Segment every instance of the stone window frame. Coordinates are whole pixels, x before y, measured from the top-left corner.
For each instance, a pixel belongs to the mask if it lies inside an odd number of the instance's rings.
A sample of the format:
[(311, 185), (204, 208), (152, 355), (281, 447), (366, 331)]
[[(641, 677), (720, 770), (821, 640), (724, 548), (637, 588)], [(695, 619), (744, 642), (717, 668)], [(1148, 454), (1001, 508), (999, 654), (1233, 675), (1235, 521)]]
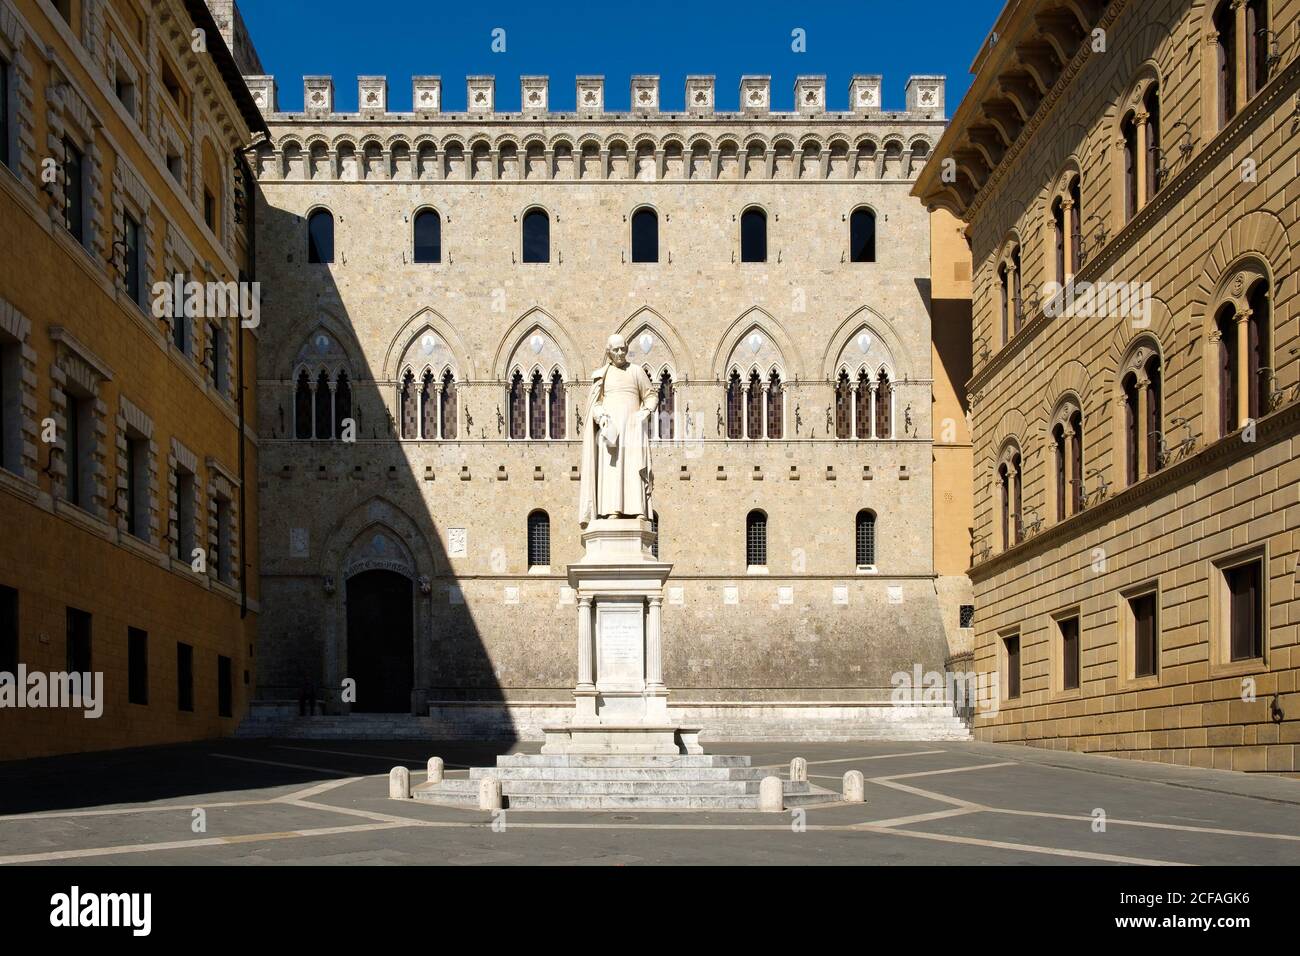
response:
[[(176, 275), (181, 275), (185, 282), (200, 281), (197, 271), (198, 258), (194, 249), (180, 228), (165, 216), (166, 229), (163, 245), (164, 279), (169, 285), (173, 283)], [(199, 316), (187, 315), (182, 308), (182, 314), (163, 317), (167, 324), (167, 346), (169, 352), (181, 355), (195, 365), (199, 365), (200, 347), (200, 328), (203, 324), (195, 321)], [(174, 339), (175, 324), (178, 320), (184, 322), (187, 330), (186, 339), (187, 349), (183, 352), (176, 347)], [(205, 325), (201, 330), (207, 332)]]
[[(1117, 465), (1116, 485), (1121, 489), (1129, 486), (1129, 437), (1124, 416), (1126, 404), (1124, 384), (1130, 374), (1134, 375), (1139, 393), (1139, 404), (1137, 428), (1137, 455), (1136, 480), (1133, 484), (1140, 483), (1152, 474), (1147, 467), (1149, 459), (1148, 444), (1155, 439), (1145, 427), (1145, 410), (1149, 401), (1147, 366), (1153, 357), (1159, 359), (1161, 369), (1159, 430), (1163, 435), (1167, 408), (1167, 393), (1165, 377), (1165, 349), (1153, 331), (1144, 330), (1133, 337), (1125, 351), (1125, 358), (1117, 368), (1114, 380), (1115, 424), (1113, 429), (1115, 461)], [(1217, 395), (1217, 380), (1214, 389)]]
[[(634, 204), (630, 211), (626, 212), (627, 234), (628, 243), (626, 257), (627, 264), (637, 266), (654, 266), (664, 264), (662, 227), (665, 217), (655, 202), (641, 201)], [(648, 260), (638, 260), (634, 259), (635, 243), (635, 219), (641, 212), (650, 212), (654, 217), (655, 227), (655, 258)]]
[[(0, 163), (0, 168), (9, 171), (33, 201), (38, 197), (38, 181), (35, 134), (36, 125), (35, 86), (32, 60), (28, 55), (28, 35), (23, 23), (8, 3), (0, 3), (0, 67), (7, 71), (9, 100), (6, 111), (9, 122), (8, 135), (8, 164)], [(43, 60), (45, 56), (37, 44), (34, 48)]]
[[(446, 213), (435, 203), (423, 200), (411, 211), (407, 231), (407, 260), (410, 264), (424, 268), (444, 268), (449, 262), (446, 246), (446, 227), (448, 220)], [(437, 260), (417, 262), (415, 256), (415, 228), (416, 220), (422, 213), (431, 212), (437, 217), (439, 224), (439, 256)]]
[[(1067, 520), (1083, 511), (1086, 506), (1081, 494), (1077, 500), (1069, 487), (1075, 470), (1086, 481), (1086, 466), (1089, 457), (1087, 443), (1087, 417), (1084, 413), (1082, 398), (1072, 390), (1061, 395), (1048, 422), (1046, 435), (1053, 456), (1047, 476), (1047, 493), (1046, 498), (1055, 521)], [(1062, 428), (1065, 441), (1065, 458), (1063, 466), (1066, 483), (1064, 515), (1058, 514), (1056, 506), (1060, 492), (1057, 475), (1058, 471), (1055, 459), (1055, 431), (1058, 426)], [(1083, 460), (1076, 469), (1071, 467), (1071, 440), (1074, 434), (1071, 420), (1075, 414), (1079, 414), (1083, 432), (1079, 442)]]
[[(144, 127), (144, 116), (146, 112), (145, 87), (142, 81), (141, 73), (132, 57), (126, 53), (116, 31), (108, 31), (105, 49), (106, 53), (105, 76), (112, 91), (113, 98), (142, 130)], [(129, 106), (117, 97), (117, 75), (120, 69), (128, 77), (134, 89), (134, 107)]]
[[(996, 631), (995, 637), (997, 661), (996, 672), (999, 676), (998, 698), (1000, 703), (1023, 702), (1027, 695), (1025, 681), (1025, 635), (1019, 624)], [(1011, 688), (1009, 655), (1007, 649), (1008, 638), (1015, 638), (1018, 642), (1017, 669), (1017, 692), (1013, 697), (1010, 693)]]
[[(300, 250), (303, 264), (308, 267), (332, 267), (339, 261), (338, 232), (336, 225), (335, 214), (330, 206), (323, 203), (314, 203), (304, 213), (302, 219), (301, 242)], [(310, 231), (312, 218), (318, 213), (324, 213), (328, 218), (331, 227), (330, 238), (330, 258), (315, 262), (310, 260), (311, 246)]]
[[(1252, 68), (1249, 61), (1250, 39), (1247, 18), (1247, 4), (1241, 0), (1212, 0), (1204, 5), (1202, 28), (1203, 45), (1200, 58), (1201, 88), (1201, 117), (1203, 140), (1210, 140), (1240, 116), (1268, 82), (1277, 75), (1277, 64), (1273, 70), (1273, 77), (1268, 77), (1252, 94), (1247, 72)], [(1228, 116), (1220, 96), (1217, 53), (1219, 35), (1215, 23), (1215, 16), (1225, 3), (1232, 11), (1234, 22), (1234, 109)], [(1276, 9), (1269, 9), (1270, 24), (1274, 23), (1271, 16), (1277, 13)]]
[[(415, 364), (406, 361), (401, 367), (397, 384), (398, 434), (399, 441), (453, 441), (457, 437), (441, 435), (444, 416), (442, 400), (444, 382), (450, 373), (456, 395), (465, 383), (454, 362)], [(437, 435), (424, 434), (424, 415), (419, 403), (419, 397), (427, 378), (434, 389), (432, 398), (436, 411)], [(403, 410), (403, 395), (408, 375), (414, 390), (413, 399), (416, 403), (415, 426), (415, 436), (403, 436), (401, 430)], [(458, 420), (456, 432), (460, 433)]]
[[(1268, 672), (1272, 655), (1270, 619), (1270, 545), (1266, 540), (1247, 547), (1234, 549), (1208, 559), (1207, 564), (1209, 583), (1209, 662), (1211, 678), (1232, 678)], [(1226, 572), (1251, 563), (1260, 565), (1260, 584), (1262, 592), (1262, 604), (1260, 644), (1261, 653), (1259, 657), (1233, 661), (1231, 654), (1230, 600), (1228, 600)]]
[[(768, 266), (773, 264), (772, 251), (772, 224), (775, 220), (775, 215), (764, 202), (746, 202), (735, 216), (735, 251), (733, 260), (737, 265), (748, 266)], [(743, 230), (744, 216), (751, 211), (761, 212), (764, 218), (764, 257), (760, 260), (745, 260), (744, 255)]]
[[(1271, 354), (1275, 354), (1277, 322), (1275, 293), (1278, 286), (1274, 270), (1269, 262), (1256, 253), (1249, 253), (1235, 261), (1226, 269), (1216, 286), (1205, 313), (1204, 394), (1204, 433), (1222, 439), (1240, 430), (1248, 417), (1249, 408), (1238, 401), (1236, 428), (1226, 432), (1221, 428), (1219, 409), (1218, 344), (1222, 337), (1216, 323), (1219, 313), (1229, 305), (1234, 310), (1233, 321), (1240, 323), (1247, 321), (1252, 314), (1250, 295), (1261, 281), (1266, 284), (1265, 294), (1269, 301), (1268, 345)], [(1249, 394), (1249, 354), (1238, 346), (1236, 358), (1237, 382), (1244, 383)], [(1274, 368), (1272, 357), (1260, 367)], [(1268, 414), (1261, 396), (1261, 416)]]
[[(1138, 69), (1135, 77), (1117, 103), (1111, 130), (1112, 143), (1115, 153), (1110, 165), (1112, 172), (1112, 197), (1114, 221), (1121, 229), (1138, 216), (1155, 196), (1149, 189), (1148, 165), (1150, 148), (1148, 142), (1146, 99), (1153, 87), (1157, 96), (1161, 98), (1166, 87), (1158, 65), (1153, 61), (1147, 61)], [(1133, 198), (1133, 212), (1129, 214), (1127, 206), (1128, 187), (1123, 157), (1126, 144), (1122, 126), (1131, 116), (1135, 124), (1135, 174), (1137, 191)]]
[[(48, 333), (55, 344), (55, 356), (50, 368), (51, 386), (50, 392), (51, 416), (55, 422), (60, 454), (57, 460), (52, 458), (49, 468), (56, 508), (73, 507), (103, 522), (109, 522), (107, 471), (108, 452), (107, 423), (108, 407), (102, 395), (103, 385), (113, 380), (112, 369), (61, 326), (51, 326)], [(92, 482), (90, 499), (83, 506), (68, 500), (66, 483), (68, 475), (66, 438), (68, 431), (67, 398), (69, 386), (81, 391), (91, 410), (90, 430), (93, 436), (87, 468)]]
[(152, 194), (144, 183), (125, 162), (117, 162), (112, 177), (112, 232), (114, 243), (111, 260), (116, 273), (114, 287), (121, 298), (131, 301), (125, 287), (126, 277), (126, 264), (117, 244), (125, 240), (125, 219), (128, 215), (138, 223), (140, 230), (140, 281), (139, 300), (133, 303), (140, 311), (151, 315), (153, 263), (159, 259), (158, 227)]
[[(517, 247), (517, 257), (515, 261), (518, 265), (539, 266), (551, 266), (559, 263), (558, 240), (554, 226), (558, 224), (558, 217), (547, 205), (536, 202), (530, 202), (518, 213), (518, 226), (516, 239)], [(524, 258), (524, 223), (528, 216), (535, 212), (542, 212), (547, 218), (547, 258), (540, 262), (526, 262)]]
[[(551, 536), (551, 524), (549, 512), (544, 508), (530, 509), (526, 521), (526, 561), (528, 574), (550, 574), (553, 559)], [(540, 527), (543, 520), (545, 524), (545, 541), (534, 540), (534, 527)], [(541, 548), (545, 548), (546, 563), (533, 563), (534, 557), (540, 557)]]
[(30, 340), (32, 321), (5, 298), (0, 297), (0, 344), (14, 349), (18, 374), (15, 378), (16, 390), (10, 398), (13, 405), (0, 411), (18, 427), (8, 439), (15, 443), (3, 457), (8, 459), (13, 452), (12, 469), (0, 466), (0, 475), (5, 479), (15, 477), (29, 483), (28, 493), (33, 491), (38, 481), (38, 445), (39, 423), (37, 413), (37, 353)]
[[(1002, 241), (992, 271), (999, 310), (994, 320), (1000, 349), (1009, 345), (1024, 327), (1025, 323), (1023, 287), (1023, 256), (1024, 244), (1018, 230), (1012, 229)], [(1002, 278), (1003, 269), (1006, 276), (1005, 285)], [(1005, 307), (1005, 322), (1001, 312)]]
[[(1011, 436), (1004, 440), (994, 464), (993, 472), (995, 513), (994, 518), (995, 533), (1000, 546), (1000, 553), (1020, 544), (1025, 540), (1024, 532), (1023, 515), (1012, 512), (1012, 501), (1004, 501), (1005, 494), (1002, 489), (1001, 472), (1004, 467), (1008, 470), (1008, 494), (1013, 494), (1018, 481), (1021, 510), (1024, 505), (1024, 480), (1026, 465), (1022, 443), (1017, 436)], [(1008, 516), (1008, 524), (1004, 532), (1001, 518), (1004, 507)], [(1014, 459), (1017, 455), (1020, 459), (1019, 467), (1014, 464)]]
[[(158, 473), (158, 444), (155, 438), (154, 421), (124, 394), (119, 394), (119, 405), (115, 424), (116, 470), (114, 511), (120, 540), (131, 539), (156, 549), (159, 540), (160, 484)], [(128, 522), (128, 511), (123, 502), (129, 485), (127, 473), (129, 467), (128, 442), (133, 438), (147, 442), (146, 468), (149, 478), (146, 496), (148, 511), (147, 521), (148, 533), (144, 538), (132, 534)]]
[[(1071, 157), (1053, 181), (1044, 205), (1045, 215), (1043, 219), (1044, 251), (1045, 270), (1051, 281), (1062, 287), (1070, 282), (1078, 270), (1082, 268), (1084, 260), (1081, 248), (1083, 223), (1082, 208), (1075, 208), (1076, 202), (1072, 194), (1077, 183), (1080, 206), (1082, 201), (1083, 187), (1083, 177), (1078, 159)], [(1059, 201), (1061, 205), (1062, 220), (1063, 268), (1057, 273), (1056, 251), (1051, 242), (1056, 230), (1055, 207)], [(1073, 229), (1070, 229), (1073, 208)]]
[(167, 544), (166, 550), (173, 570), (180, 570), (192, 576), (192, 555), (178, 557), (180, 533), (179, 514), (179, 475), (178, 466), (184, 467), (193, 477), (193, 512), (194, 518), (193, 543), (196, 548), (203, 539), (199, 516), (204, 514), (202, 506), (202, 487), (197, 456), (173, 436), (169, 442), (168, 469), (168, 527), (163, 539)]
[[(1114, 592), (1117, 605), (1117, 640), (1116, 645), (1118, 656), (1116, 672), (1117, 688), (1122, 691), (1133, 691), (1154, 688), (1162, 686), (1165, 669), (1161, 660), (1164, 643), (1162, 639), (1166, 614), (1162, 598), (1165, 591), (1158, 575)], [(1136, 677), (1135, 635), (1135, 618), (1130, 604), (1133, 600), (1149, 595), (1155, 595), (1156, 621), (1154, 660), (1155, 674)]]
[[(1083, 625), (1084, 617), (1081, 602), (1076, 602), (1051, 612), (1048, 616), (1048, 626), (1047, 630), (1049, 641), (1050, 701), (1075, 699), (1083, 696), (1084, 678), (1083, 674), (1084, 642), (1085, 630)], [(1078, 625), (1078, 654), (1079, 658), (1078, 679), (1078, 686), (1074, 688), (1064, 688), (1064, 638), (1061, 632), (1061, 623), (1070, 619), (1076, 620)]]
[[(241, 544), (239, 536), (239, 508), (238, 493), (240, 482), (236, 474), (211, 455), (205, 459), (207, 474), (206, 492), (207, 506), (204, 536), (208, 553), (207, 571), (210, 578), (216, 583), (232, 588), (237, 586), (241, 577)], [(220, 557), (222, 553), (220, 537), (219, 506), (223, 499), (229, 506), (229, 531), (230, 537), (226, 551), (230, 570), (229, 579), (220, 576)]]
[[(741, 402), (740, 437), (727, 440), (756, 441), (762, 442), (787, 440), (786, 434), (789, 422), (789, 408), (792, 380), (787, 374), (784, 361), (780, 358), (743, 363), (733, 357), (726, 367), (723, 383), (725, 405), (729, 400), (729, 390), (733, 375), (738, 375), (740, 380)], [(751, 437), (749, 433), (749, 393), (755, 373), (763, 392), (761, 403), (762, 412), (761, 435)], [(774, 376), (781, 387), (781, 434), (774, 436), (769, 434), (771, 415), (770, 384)]]
[[(880, 234), (879, 227), (882, 219), (874, 203), (860, 202), (853, 205), (845, 215), (844, 219), (848, 233), (848, 249), (844, 261), (851, 265), (879, 265)], [(871, 259), (855, 260), (852, 255), (852, 227), (853, 217), (860, 211), (870, 212), (873, 222), (873, 241), (872, 255)]]
[[(86, 98), (74, 84), (70, 76), (55, 63), (51, 77), (59, 80), (46, 88), (47, 145), (60, 166), (60, 176), (48, 186), (51, 199), (49, 214), (58, 235), (65, 235), (74, 245), (80, 245), (98, 268), (107, 269), (108, 263), (103, 251), (105, 234), (104, 173), (104, 153), (99, 141), (98, 131), (101, 126)], [(83, 237), (79, 242), (69, 234), (64, 224), (65, 186), (62, 164), (66, 162), (65, 140), (72, 140), (82, 152), (82, 205)]]

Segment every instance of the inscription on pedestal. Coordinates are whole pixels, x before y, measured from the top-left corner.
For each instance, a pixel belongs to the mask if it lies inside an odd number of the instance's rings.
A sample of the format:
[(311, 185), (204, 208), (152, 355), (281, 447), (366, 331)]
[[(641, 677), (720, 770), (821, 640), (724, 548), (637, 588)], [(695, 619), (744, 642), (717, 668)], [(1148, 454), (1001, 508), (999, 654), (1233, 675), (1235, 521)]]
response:
[(644, 636), (643, 607), (631, 604), (617, 605), (598, 605), (596, 614), (597, 682), (600, 686), (644, 687)]

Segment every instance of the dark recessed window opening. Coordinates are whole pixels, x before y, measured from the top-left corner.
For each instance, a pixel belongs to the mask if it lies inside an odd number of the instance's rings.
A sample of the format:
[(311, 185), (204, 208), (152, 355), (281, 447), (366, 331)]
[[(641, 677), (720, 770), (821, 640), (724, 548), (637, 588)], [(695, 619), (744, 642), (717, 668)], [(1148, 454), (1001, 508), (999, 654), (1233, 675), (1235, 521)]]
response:
[(1157, 672), (1158, 662), (1158, 614), (1156, 593), (1152, 592), (1129, 600), (1133, 621), (1134, 633), (1134, 677), (1154, 676)]
[(441, 261), (441, 222), (438, 213), (432, 210), (423, 210), (415, 215), (413, 226), (414, 240), (414, 262), (419, 263), (437, 263)]
[(657, 213), (651, 209), (644, 208), (636, 211), (632, 218), (632, 262), (637, 263), (651, 263), (659, 261), (658, 238), (658, 222)]
[(148, 705), (148, 633), (140, 628), (128, 627), (128, 699), (131, 704)]
[(1230, 654), (1233, 661), (1256, 659), (1263, 657), (1263, 629), (1264, 611), (1261, 566), (1260, 562), (1252, 562), (1224, 571), (1229, 597)]
[(1078, 689), (1080, 682), (1080, 629), (1078, 616), (1060, 620), (1058, 624), (1060, 632), (1062, 663), (1062, 688), (1066, 690)]
[(193, 646), (178, 641), (177, 646), (177, 701), (178, 711), (192, 712), (194, 708), (193, 693)]

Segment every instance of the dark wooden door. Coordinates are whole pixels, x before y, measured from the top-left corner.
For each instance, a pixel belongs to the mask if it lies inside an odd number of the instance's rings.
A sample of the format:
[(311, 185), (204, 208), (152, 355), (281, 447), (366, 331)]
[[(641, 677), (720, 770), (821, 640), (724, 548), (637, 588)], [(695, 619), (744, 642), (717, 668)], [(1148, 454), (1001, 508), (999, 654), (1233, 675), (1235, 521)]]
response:
[(410, 713), (414, 673), (413, 642), (413, 598), (411, 580), (393, 571), (373, 570), (354, 575), (347, 582), (348, 669), (345, 676), (356, 680), (356, 699), (352, 707), (353, 712), (382, 713)]

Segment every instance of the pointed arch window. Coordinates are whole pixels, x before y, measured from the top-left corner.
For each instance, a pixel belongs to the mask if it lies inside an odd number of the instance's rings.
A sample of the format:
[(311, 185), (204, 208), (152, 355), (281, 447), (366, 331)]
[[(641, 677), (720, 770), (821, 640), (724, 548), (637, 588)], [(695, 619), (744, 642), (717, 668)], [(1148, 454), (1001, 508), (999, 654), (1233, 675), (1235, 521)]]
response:
[(441, 218), (435, 210), (425, 208), (415, 215), (413, 223), (414, 259), (415, 263), (439, 263), (441, 259)]
[(765, 438), (773, 439), (783, 439), (784, 415), (784, 390), (780, 373), (774, 369), (769, 376), (764, 396), (767, 403), (766, 432)]
[(311, 381), (308, 371), (304, 369), (300, 372), (295, 386), (294, 407), (294, 434), (296, 439), (303, 440), (311, 439), (313, 432), (312, 425), (313, 399)]
[(751, 372), (748, 381), (748, 390), (746, 398), (746, 437), (750, 439), (761, 439), (763, 435), (764, 409), (763, 396), (763, 383), (756, 369)]
[(352, 417), (352, 397), (349, 379), (346, 371), (340, 370), (337, 377), (334, 393), (334, 431), (336, 436), (343, 437), (345, 421)]
[(741, 218), (741, 262), (767, 262), (767, 217), (762, 209), (751, 207), (743, 211)]
[(670, 370), (666, 369), (661, 373), (658, 382), (658, 402), (657, 409), (658, 431), (658, 438), (662, 440), (670, 440), (674, 438), (675, 416), (675, 388)]
[(523, 263), (550, 263), (550, 228), (549, 215), (542, 209), (533, 208), (525, 213), (521, 226), (522, 258)]
[(449, 369), (444, 372), (440, 394), (440, 436), (444, 439), (455, 439), (457, 435), (458, 420), (457, 415), (457, 401), (456, 382), (453, 372)]
[(657, 211), (647, 207), (642, 207), (633, 213), (631, 224), (632, 262), (637, 263), (653, 263), (659, 261), (659, 234)]
[(851, 385), (847, 370), (841, 370), (836, 384), (835, 403), (835, 430), (836, 438), (842, 440), (851, 438), (852, 405), (855, 399), (855, 392)]
[(552, 373), (548, 395), (548, 413), (549, 435), (551, 439), (564, 439), (566, 430), (566, 400), (565, 385), (561, 372), (557, 370)]
[(875, 421), (875, 437), (885, 439), (892, 438), (892, 386), (888, 372), (882, 369), (878, 375), (875, 399), (876, 408)]
[(547, 409), (545, 398), (545, 383), (540, 370), (535, 370), (531, 378), (529, 393), (529, 437), (533, 439), (544, 439), (546, 435)]
[(879, 433), (873, 433), (873, 401), (878, 400), (878, 396), (873, 395), (872, 381), (864, 368), (859, 372), (856, 391), (855, 404), (853, 412), (855, 423), (855, 434), (858, 439), (866, 439), (874, 437)]
[(729, 379), (727, 389), (727, 438), (732, 439), (743, 439), (744, 397), (744, 391), (739, 371), (733, 370)]
[(514, 439), (525, 439), (527, 435), (527, 395), (522, 373), (517, 369), (512, 376), (508, 399), (509, 438)]
[(876, 547), (876, 516), (872, 511), (865, 509), (858, 512), (855, 523), (855, 556), (856, 566), (860, 569), (872, 568), (877, 564)]
[(549, 567), (551, 558), (549, 514), (543, 510), (537, 510), (530, 513), (527, 520), (527, 555), (529, 568)]
[(439, 405), (437, 391), (437, 385), (432, 371), (426, 370), (422, 377), (419, 399), (420, 409), (420, 437), (425, 440), (438, 438), (438, 411)]
[(333, 424), (332, 391), (327, 373), (323, 369), (316, 379), (314, 430), (316, 439), (328, 439), (333, 437)]
[(746, 520), (746, 563), (749, 568), (766, 567), (767, 563), (767, 516), (762, 510), (753, 510), (748, 513)]
[(853, 211), (850, 218), (851, 262), (872, 263), (876, 262), (876, 217), (873, 211), (867, 208), (858, 208)]
[(334, 224), (332, 213), (325, 209), (317, 209), (308, 215), (308, 263), (334, 263)]
[(401, 439), (415, 439), (419, 437), (419, 400), (414, 373), (408, 369), (404, 376), (400, 396), (401, 416), (400, 429)]

